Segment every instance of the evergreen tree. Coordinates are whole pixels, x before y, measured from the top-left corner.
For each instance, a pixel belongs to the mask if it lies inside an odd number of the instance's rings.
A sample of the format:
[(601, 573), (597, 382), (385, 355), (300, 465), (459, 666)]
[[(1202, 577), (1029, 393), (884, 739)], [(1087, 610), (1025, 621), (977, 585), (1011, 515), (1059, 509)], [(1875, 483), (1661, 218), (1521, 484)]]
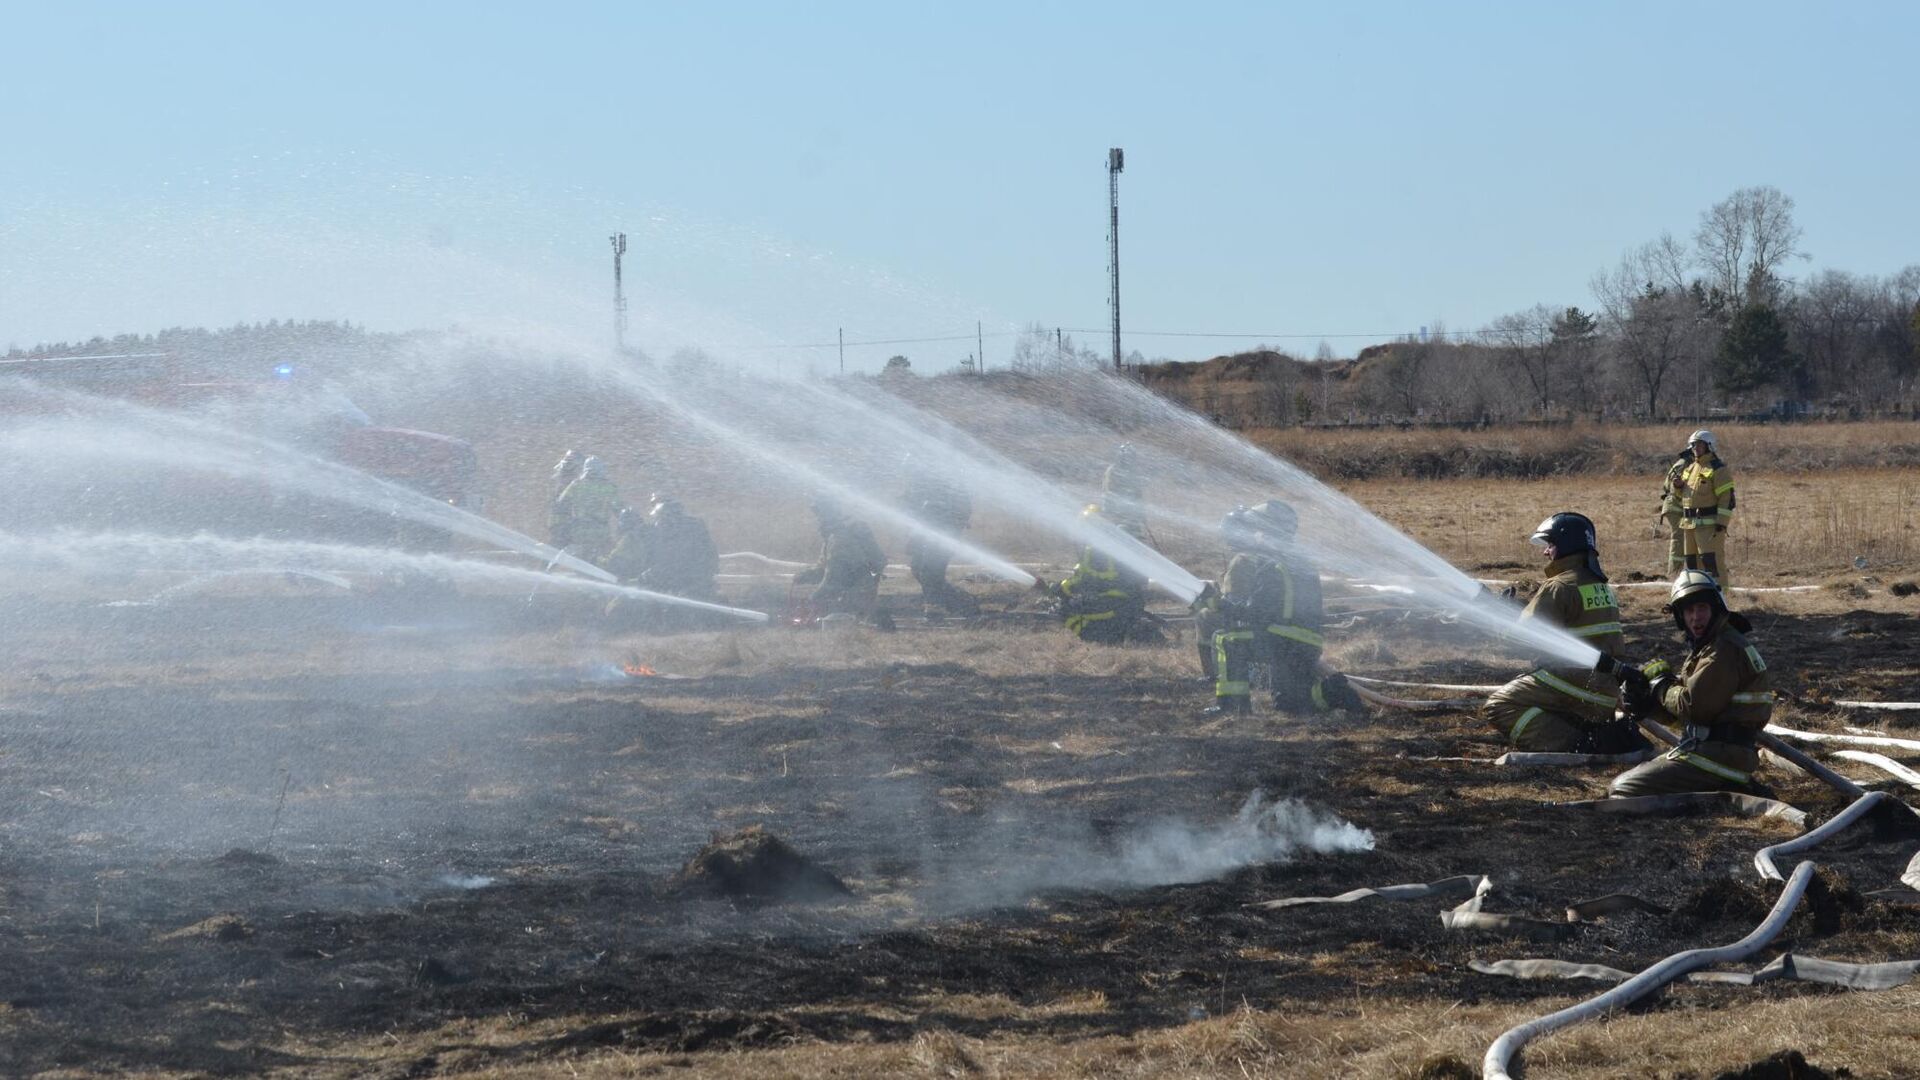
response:
[(1762, 304), (1747, 304), (1734, 315), (1721, 342), (1714, 364), (1715, 385), (1725, 392), (1738, 393), (1776, 383), (1793, 373), (1799, 358), (1789, 349), (1787, 329), (1773, 308)]

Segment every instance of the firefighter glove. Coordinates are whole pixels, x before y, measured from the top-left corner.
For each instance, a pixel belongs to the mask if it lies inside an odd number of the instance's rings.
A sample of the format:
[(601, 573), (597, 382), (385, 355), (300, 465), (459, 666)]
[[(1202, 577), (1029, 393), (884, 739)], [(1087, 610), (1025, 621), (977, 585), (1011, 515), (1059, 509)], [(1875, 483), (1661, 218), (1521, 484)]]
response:
[(1622, 680), (1620, 687), (1621, 699), (1629, 713), (1636, 716), (1646, 716), (1656, 711), (1658, 706), (1658, 698), (1652, 685), (1641, 679), (1626, 678)]

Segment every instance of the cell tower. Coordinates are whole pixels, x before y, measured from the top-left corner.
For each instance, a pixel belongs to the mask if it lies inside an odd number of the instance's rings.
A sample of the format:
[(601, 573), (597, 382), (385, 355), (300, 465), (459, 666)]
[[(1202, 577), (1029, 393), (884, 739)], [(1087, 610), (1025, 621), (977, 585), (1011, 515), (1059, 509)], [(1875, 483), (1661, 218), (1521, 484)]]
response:
[(616, 352), (621, 354), (625, 352), (624, 338), (627, 327), (627, 304), (623, 291), (622, 268), (622, 259), (628, 248), (627, 239), (623, 231), (608, 238), (613, 251), (615, 332)]
[(1110, 206), (1110, 228), (1109, 232), (1110, 258), (1110, 304), (1112, 335), (1112, 357), (1115, 372), (1122, 370), (1120, 295), (1118, 182), (1125, 163), (1122, 148), (1110, 148), (1108, 159)]

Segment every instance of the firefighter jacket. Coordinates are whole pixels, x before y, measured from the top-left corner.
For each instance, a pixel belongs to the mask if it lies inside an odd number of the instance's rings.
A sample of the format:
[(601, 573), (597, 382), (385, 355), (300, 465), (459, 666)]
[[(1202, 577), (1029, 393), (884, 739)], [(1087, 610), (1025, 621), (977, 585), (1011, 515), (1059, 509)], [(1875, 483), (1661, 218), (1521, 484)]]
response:
[(1732, 622), (1737, 617), (1721, 612), (1700, 640), (1691, 643), (1691, 651), (1675, 679), (1660, 695), (1660, 708), (1682, 729), (1683, 745), (1666, 755), (1736, 783), (1745, 783), (1759, 760), (1754, 738), (1769, 723), (1774, 699), (1765, 661)]
[(603, 568), (612, 573), (623, 582), (635, 581), (646, 571), (649, 554), (647, 547), (647, 527), (630, 528), (621, 535), (602, 564)]
[(583, 476), (570, 484), (555, 501), (552, 514), (555, 536), (563, 536), (568, 544), (604, 550), (612, 541), (613, 521), (618, 501), (617, 489), (612, 482), (603, 478)]
[(1083, 550), (1070, 576), (1056, 585), (1055, 592), (1061, 597), (1061, 613), (1069, 630), (1079, 636), (1105, 636), (1111, 628), (1096, 625), (1111, 622), (1130, 624), (1144, 612), (1147, 580), (1144, 576), (1120, 564), (1107, 553), (1089, 545)]
[(1695, 459), (1685, 466), (1675, 486), (1680, 495), (1683, 528), (1693, 529), (1710, 526), (1725, 530), (1735, 509), (1735, 485), (1731, 470), (1716, 454), (1703, 459)]
[(903, 501), (908, 512), (920, 521), (949, 533), (959, 533), (970, 524), (972, 509), (970, 496), (964, 489), (928, 473), (917, 473), (909, 479)]
[[(1533, 620), (1563, 630), (1610, 656), (1619, 657), (1624, 653), (1623, 630), (1615, 591), (1590, 566), (1587, 552), (1560, 557), (1546, 565), (1547, 580), (1518, 618), (1523, 625)], [(1611, 721), (1618, 681), (1587, 666), (1571, 665), (1562, 660), (1536, 657), (1534, 670), (1501, 687), (1489, 700), (1489, 709), (1521, 708), (1522, 720), (1516, 722), (1516, 731), (1529, 719), (1524, 710), (1568, 714), (1594, 721)]]
[(1679, 487), (1681, 477), (1691, 460), (1691, 455), (1687, 454), (1670, 464), (1663, 477), (1662, 495), (1659, 512), (1665, 517), (1678, 518), (1682, 516), (1684, 509)]
[(642, 586), (675, 595), (699, 598), (711, 595), (718, 568), (717, 551), (706, 526), (700, 519), (682, 514), (662, 517), (641, 531), (644, 541), (643, 567), (637, 576)]
[(1303, 558), (1241, 552), (1232, 557), (1221, 582), (1221, 617), (1226, 629), (1231, 631), (1246, 630), (1306, 646), (1318, 653), (1323, 646), (1323, 604), (1318, 571)]
[(795, 582), (818, 581), (825, 592), (866, 588), (883, 576), (887, 561), (870, 528), (861, 521), (841, 520), (822, 527), (823, 545), (819, 562), (812, 570), (796, 577)]

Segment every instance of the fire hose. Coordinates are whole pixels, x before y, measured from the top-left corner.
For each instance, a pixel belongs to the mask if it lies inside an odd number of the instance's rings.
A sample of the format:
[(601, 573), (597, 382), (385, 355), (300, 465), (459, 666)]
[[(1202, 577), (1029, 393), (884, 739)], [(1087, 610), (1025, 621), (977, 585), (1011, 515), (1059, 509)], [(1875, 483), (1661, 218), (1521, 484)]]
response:
[(1514, 1058), (1530, 1040), (1633, 1003), (1688, 972), (1711, 965), (1741, 961), (1760, 951), (1783, 930), (1811, 881), (1816, 865), (1810, 861), (1799, 862), (1767, 917), (1757, 927), (1735, 943), (1721, 947), (1689, 950), (1666, 958), (1601, 995), (1509, 1029), (1495, 1040), (1484, 1056), (1482, 1069), (1486, 1080), (1512, 1080), (1509, 1069)]

